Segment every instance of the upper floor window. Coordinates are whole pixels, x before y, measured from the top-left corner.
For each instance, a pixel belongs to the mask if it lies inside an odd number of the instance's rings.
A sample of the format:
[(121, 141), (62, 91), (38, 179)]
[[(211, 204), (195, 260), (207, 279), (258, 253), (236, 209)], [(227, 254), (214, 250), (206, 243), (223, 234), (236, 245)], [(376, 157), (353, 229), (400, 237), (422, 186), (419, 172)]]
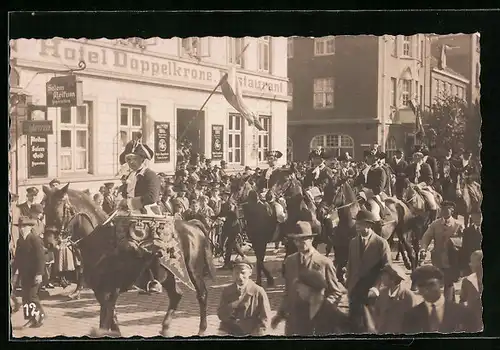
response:
[(181, 50), (180, 55), (183, 57), (197, 58), (198, 59), (202, 57), (206, 57), (210, 55), (209, 38), (207, 37), (199, 38), (201, 37), (191, 37), (187, 38), (181, 38)]
[(288, 101), (288, 109), (293, 109), (293, 84), (290, 82), (288, 82), (288, 96), (290, 99), (290, 101)]
[(404, 36), (403, 41), (403, 55), (406, 56), (411, 57), (411, 36)]
[(312, 150), (320, 148), (324, 149), (327, 153), (337, 157), (344, 154), (349, 153), (350, 156), (354, 157), (354, 142), (353, 138), (348, 135), (328, 134), (326, 135), (318, 135), (313, 138), (310, 143), (310, 150)]
[(143, 106), (121, 105), (120, 110), (120, 122), (119, 126), (120, 132), (120, 152), (124, 150), (126, 144), (140, 134), (142, 134), (143, 130), (144, 119), (145, 109)]
[(386, 152), (388, 159), (392, 159), (394, 156), (397, 150), (397, 146), (396, 139), (393, 137), (389, 137), (386, 142)]
[(83, 105), (69, 108), (63, 107), (60, 109), (59, 132), (59, 145), (60, 163), (59, 167), (63, 173), (74, 172), (88, 172), (91, 168), (89, 164), (91, 160), (91, 133), (92, 103), (86, 101)]
[(271, 37), (269, 36), (266, 36), (258, 38), (258, 70), (264, 72), (270, 72), (270, 51)]
[(419, 64), (423, 65), (424, 63), (424, 41), (423, 39), (420, 43), (420, 59), (421, 63)]
[(395, 78), (391, 78), (391, 107), (397, 107), (397, 79)]
[(287, 57), (289, 58), (293, 58), (294, 50), (294, 39), (293, 37), (289, 37), (287, 40)]
[(271, 118), (267, 116), (263, 116), (259, 117), (259, 123), (263, 126), (264, 130), (258, 132), (258, 161), (263, 163), (266, 159), (266, 154), (270, 149), (270, 144), (271, 122)]
[(334, 78), (320, 78), (318, 79), (314, 79), (314, 108), (318, 109), (327, 108), (333, 108), (334, 102)]
[(409, 106), (409, 103), (411, 99), (412, 83), (412, 81), (410, 80), (402, 80), (402, 84), (401, 101), (402, 106)]
[(314, 40), (314, 55), (316, 56), (333, 55), (335, 52), (335, 37), (331, 36), (326, 36), (328, 37), (316, 38)]
[(391, 51), (392, 56), (397, 57), (397, 36), (393, 36)]
[(240, 67), (243, 67), (243, 57), (242, 53), (244, 46), (244, 39), (242, 38), (228, 38), (228, 63), (236, 65)]
[(229, 164), (242, 164), (243, 160), (242, 158), (243, 132), (242, 134), (243, 128), (242, 117), (238, 114), (230, 114), (228, 122), (228, 156), (227, 160)]

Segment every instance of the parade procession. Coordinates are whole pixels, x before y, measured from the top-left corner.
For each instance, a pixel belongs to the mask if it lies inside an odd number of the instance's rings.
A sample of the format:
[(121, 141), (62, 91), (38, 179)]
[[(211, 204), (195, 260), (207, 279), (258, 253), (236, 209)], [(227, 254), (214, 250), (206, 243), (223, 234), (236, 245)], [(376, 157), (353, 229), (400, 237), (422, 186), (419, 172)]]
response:
[[(358, 36), (233, 38), (229, 37), (126, 39), (11, 39), (10, 104), (10, 308), (12, 337), (79, 337), (300, 336), (333, 337), (344, 334), (476, 333), (482, 331), (482, 262), (480, 129), (473, 129), (479, 91), (474, 77), (480, 73), (474, 57), (463, 58), (467, 73), (453, 66), (453, 55), (463, 45), (479, 44), (478, 34), (469, 35)], [(372, 56), (387, 63), (377, 71), (378, 84), (369, 84), (356, 76), (352, 63)], [(466, 125), (460, 140), (453, 130), (441, 131), (436, 121), (458, 112)], [(347, 96), (373, 93), (363, 104)], [(369, 41), (380, 43), (376, 52), (369, 52)], [(336, 66), (327, 73), (321, 59)], [(353, 55), (349, 47), (367, 47)], [(294, 59), (309, 55), (315, 62)], [(341, 71), (351, 69), (347, 79)]]

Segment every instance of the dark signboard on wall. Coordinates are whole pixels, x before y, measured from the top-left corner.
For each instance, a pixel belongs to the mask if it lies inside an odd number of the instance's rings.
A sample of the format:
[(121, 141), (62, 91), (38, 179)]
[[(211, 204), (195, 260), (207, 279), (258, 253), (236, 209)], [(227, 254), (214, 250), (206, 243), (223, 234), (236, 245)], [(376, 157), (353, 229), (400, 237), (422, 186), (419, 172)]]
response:
[(48, 175), (48, 134), (31, 134), (27, 136), (28, 138), (28, 178), (47, 177)]
[(22, 122), (22, 131), (23, 135), (38, 134), (53, 134), (53, 125), (51, 120), (26, 120)]
[(224, 142), (223, 138), (224, 133), (224, 129), (223, 125), (212, 125), (212, 159), (215, 160), (222, 160), (223, 158), (223, 148)]
[(154, 163), (166, 163), (170, 162), (170, 123), (166, 122), (156, 122), (155, 120), (154, 127), (155, 132), (154, 134), (155, 148)]
[(53, 77), (46, 85), (46, 107), (71, 107), (81, 105), (83, 102), (83, 83), (77, 80), (76, 76), (72, 75), (66, 75), (68, 76)]

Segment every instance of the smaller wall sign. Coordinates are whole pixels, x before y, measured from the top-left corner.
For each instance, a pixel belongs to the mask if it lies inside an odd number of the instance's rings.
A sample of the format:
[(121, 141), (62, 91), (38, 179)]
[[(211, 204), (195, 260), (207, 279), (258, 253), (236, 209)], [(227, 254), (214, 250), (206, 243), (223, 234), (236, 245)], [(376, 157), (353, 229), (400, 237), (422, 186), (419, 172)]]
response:
[(154, 121), (154, 128), (155, 132), (154, 133), (155, 148), (154, 163), (166, 163), (170, 162), (170, 123), (166, 122), (158, 122)]
[(76, 76), (72, 75), (67, 75), (69, 76), (53, 77), (46, 85), (46, 107), (71, 107), (81, 105), (83, 102), (83, 84), (81, 81), (77, 81)]
[(28, 136), (28, 175), (30, 178), (39, 177), (48, 177), (48, 138), (47, 134), (32, 134)]
[(222, 160), (223, 158), (224, 132), (224, 126), (222, 125), (212, 125), (212, 159), (215, 160)]
[(51, 120), (24, 120), (22, 123), (22, 131), (23, 135), (38, 134), (53, 134), (53, 125)]

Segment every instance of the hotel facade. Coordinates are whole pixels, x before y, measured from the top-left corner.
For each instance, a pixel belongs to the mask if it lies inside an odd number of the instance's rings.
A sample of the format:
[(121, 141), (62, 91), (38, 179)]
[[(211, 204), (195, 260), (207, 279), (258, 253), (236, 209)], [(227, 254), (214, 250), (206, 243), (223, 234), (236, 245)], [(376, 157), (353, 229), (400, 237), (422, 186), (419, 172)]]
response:
[[(54, 38), (50, 40), (20, 39), (11, 42), (11, 97), (27, 96), (35, 110), (27, 113), (11, 107), (10, 191), (24, 197), (26, 188), (33, 186), (40, 188), (55, 177), (75, 189), (88, 189), (94, 194), (105, 181), (118, 181), (119, 156), (125, 145), (136, 133), (141, 132), (145, 142), (156, 151), (156, 155), (149, 165), (154, 171), (173, 174), (175, 167), (178, 142), (187, 138), (192, 142), (194, 150), (217, 162), (223, 159), (227, 162), (230, 171), (240, 171), (245, 165), (265, 167), (265, 152), (272, 148), (286, 153), (287, 104), (287, 38), (262, 37), (254, 38), (207, 37), (203, 38), (139, 39), (115, 40), (99, 39), (95, 40)], [(264, 131), (249, 126), (224, 98), (219, 87), (204, 107), (200, 109), (223, 75), (235, 65), (237, 78), (241, 87), (244, 100), (250, 109), (258, 115)], [(53, 77), (74, 74), (82, 89), (82, 101), (75, 107), (46, 107), (47, 84)], [(21, 121), (26, 119), (51, 121), (52, 125), (45, 134), (28, 134)], [(81, 61), (85, 62), (83, 70), (77, 70)]]

